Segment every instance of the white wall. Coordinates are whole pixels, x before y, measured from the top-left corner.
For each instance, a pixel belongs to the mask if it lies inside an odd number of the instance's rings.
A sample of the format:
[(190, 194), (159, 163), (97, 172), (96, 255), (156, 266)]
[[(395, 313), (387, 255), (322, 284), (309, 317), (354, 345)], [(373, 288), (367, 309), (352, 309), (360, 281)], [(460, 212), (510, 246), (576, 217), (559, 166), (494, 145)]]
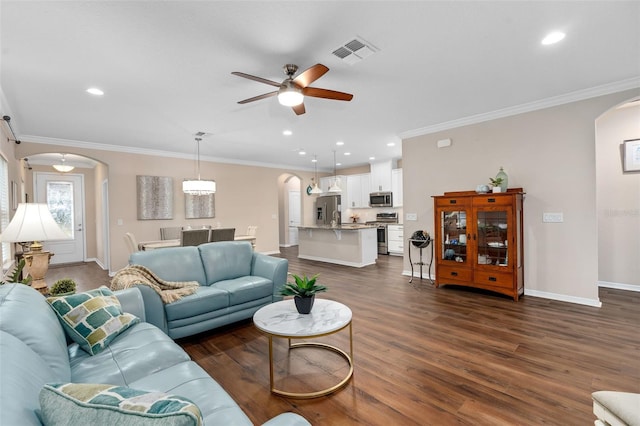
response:
[[(405, 236), (418, 229), (434, 230), (433, 201), (430, 196), (449, 191), (474, 190), (477, 185), (487, 183), (503, 165), (509, 177), (509, 187), (523, 187), (526, 193), (524, 204), (525, 249), (525, 294), (547, 297), (598, 306), (598, 248), (596, 206), (595, 149), (595, 119), (611, 107), (640, 94), (636, 89), (466, 126), (403, 140), (403, 170), (404, 214), (418, 213), (418, 221), (405, 221)], [(542, 212), (563, 212), (564, 223), (542, 223)], [(435, 142), (450, 137), (453, 142), (452, 147), (438, 149)], [(408, 271), (410, 266), (405, 252), (404, 269)]]
[(601, 116), (596, 123), (596, 170), (597, 192), (598, 244), (598, 263), (599, 279), (602, 286), (634, 289), (640, 292), (640, 172), (623, 174), (621, 150), (623, 140), (640, 139), (640, 105), (633, 107), (615, 108)]

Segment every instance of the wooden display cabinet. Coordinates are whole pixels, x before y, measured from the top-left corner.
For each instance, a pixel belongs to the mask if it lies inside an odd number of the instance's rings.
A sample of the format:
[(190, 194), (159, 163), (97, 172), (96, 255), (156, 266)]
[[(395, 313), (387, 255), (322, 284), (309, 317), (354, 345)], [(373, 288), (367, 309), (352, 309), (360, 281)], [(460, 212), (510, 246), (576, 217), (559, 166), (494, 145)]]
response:
[(435, 286), (446, 285), (457, 285), (480, 288), (511, 296), (516, 301), (524, 293), (523, 236), (523, 205), (524, 193), (522, 188), (513, 188), (504, 193), (479, 194), (474, 191), (448, 192), (441, 196), (434, 196), (435, 236), (436, 260), (435, 264), (436, 274)]

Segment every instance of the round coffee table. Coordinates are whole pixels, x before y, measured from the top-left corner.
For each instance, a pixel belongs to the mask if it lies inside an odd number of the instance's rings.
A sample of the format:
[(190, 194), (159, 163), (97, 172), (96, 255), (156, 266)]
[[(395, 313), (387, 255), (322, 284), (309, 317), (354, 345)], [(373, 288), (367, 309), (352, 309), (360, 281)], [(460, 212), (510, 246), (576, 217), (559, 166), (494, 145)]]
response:
[[(325, 299), (316, 298), (311, 314), (298, 314), (293, 299), (284, 300), (263, 307), (254, 314), (253, 320), (256, 327), (268, 336), (269, 342), (270, 386), (272, 393), (287, 397), (305, 399), (323, 396), (331, 393), (341, 388), (351, 379), (353, 372), (352, 312), (347, 306), (341, 303)], [(315, 392), (301, 393), (289, 392), (274, 388), (273, 337), (287, 338), (289, 342), (289, 350), (301, 347), (314, 347), (332, 351), (342, 356), (348, 362), (349, 370), (345, 378), (335, 385)], [(314, 342), (291, 343), (291, 339), (304, 339), (315, 338), (330, 335), (349, 327), (349, 353), (329, 344)]]

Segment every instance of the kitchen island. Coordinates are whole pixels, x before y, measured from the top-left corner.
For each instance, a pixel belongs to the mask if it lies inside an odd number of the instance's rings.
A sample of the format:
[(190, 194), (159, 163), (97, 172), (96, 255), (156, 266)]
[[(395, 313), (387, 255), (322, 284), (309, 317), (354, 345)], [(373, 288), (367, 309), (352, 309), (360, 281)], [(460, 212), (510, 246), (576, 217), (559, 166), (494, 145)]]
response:
[(362, 267), (374, 264), (377, 258), (377, 227), (363, 224), (346, 224), (334, 227), (326, 226), (298, 226), (299, 232), (298, 238), (299, 248), (298, 257), (302, 259), (321, 261), (331, 263), (355, 267)]

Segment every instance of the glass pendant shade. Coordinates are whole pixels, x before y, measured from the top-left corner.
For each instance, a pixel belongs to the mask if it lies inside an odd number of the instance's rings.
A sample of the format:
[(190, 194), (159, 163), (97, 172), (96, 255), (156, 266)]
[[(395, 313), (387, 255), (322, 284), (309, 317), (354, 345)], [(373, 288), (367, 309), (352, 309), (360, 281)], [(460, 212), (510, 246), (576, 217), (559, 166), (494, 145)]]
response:
[(340, 180), (337, 176), (336, 165), (336, 152), (335, 150), (333, 151), (334, 155), (334, 178), (333, 183), (330, 187), (328, 191), (328, 192), (333, 193), (338, 193), (342, 192), (341, 188), (340, 187)]
[(317, 183), (314, 183), (310, 192), (312, 194), (322, 194), (323, 192), (321, 188), (319, 187)]
[(317, 157), (318, 156), (314, 155), (314, 167), (315, 179), (316, 180), (312, 179), (313, 183), (312, 188), (310, 192), (310, 194), (317, 195), (324, 193), (323, 192), (321, 188), (320, 188), (318, 184), (319, 180), (318, 181), (317, 166)]

